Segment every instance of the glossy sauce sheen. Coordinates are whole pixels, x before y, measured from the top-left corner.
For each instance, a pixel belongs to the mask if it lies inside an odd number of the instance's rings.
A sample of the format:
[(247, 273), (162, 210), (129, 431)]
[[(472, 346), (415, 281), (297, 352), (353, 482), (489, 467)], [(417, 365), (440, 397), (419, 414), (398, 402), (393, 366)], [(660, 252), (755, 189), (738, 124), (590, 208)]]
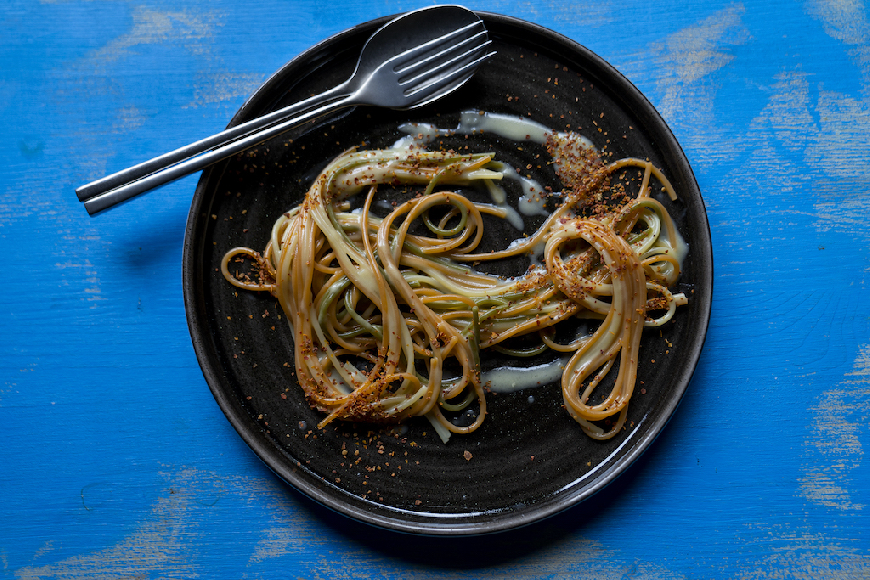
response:
[[(516, 116), (477, 111), (461, 113), (459, 125), (454, 129), (440, 128), (431, 124), (408, 123), (398, 127), (406, 136), (396, 141), (392, 148), (402, 149), (411, 146), (426, 146), (438, 137), (456, 134), (472, 135), (486, 133), (494, 134), (515, 142), (530, 142), (543, 146), (554, 132), (542, 124)], [(507, 213), (505, 219), (520, 232), (526, 230), (522, 216), (548, 215), (543, 187), (536, 181), (521, 175), (513, 168), (496, 160), (487, 167), (501, 173), (504, 180), (516, 181), (521, 185), (523, 193), (518, 200), (519, 211), (508, 204), (505, 189), (493, 181), (486, 182), (494, 205)], [(494, 393), (509, 393), (556, 383), (560, 381), (565, 363), (571, 357), (563, 356), (546, 363), (529, 366), (506, 365), (481, 372), (481, 381)], [(681, 269), (689, 248), (677, 230), (675, 243), (678, 261)], [(528, 254), (532, 265), (539, 268), (543, 248), (543, 243)], [(586, 137), (573, 133), (569, 136), (583, 145), (595, 150), (593, 143)], [(523, 238), (519, 238), (509, 243), (508, 248), (520, 242)], [(660, 236), (667, 241), (667, 233), (663, 230)]]

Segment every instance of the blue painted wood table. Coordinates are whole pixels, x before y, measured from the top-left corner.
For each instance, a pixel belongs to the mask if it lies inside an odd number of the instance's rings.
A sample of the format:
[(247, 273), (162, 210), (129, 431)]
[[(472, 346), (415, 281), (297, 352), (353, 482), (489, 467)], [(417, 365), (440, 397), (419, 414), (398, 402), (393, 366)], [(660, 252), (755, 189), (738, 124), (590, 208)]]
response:
[(89, 218), (73, 192), (78, 185), (219, 130), (262, 82), (301, 51), (352, 25), (425, 5), (413, 0), (372, 0), (235, 3), (221, 0), (122, 2), (71, 0), (6, 0), (0, 19), (0, 159), (0, 237), (9, 285), (0, 297), (0, 572), (7, 578), (428, 578), (432, 577), (723, 578), (869, 578), (870, 561), (870, 380), (870, 13), (861, 1), (748, 2), (470, 1), (468, 7), (526, 19), (572, 38), (613, 64), (647, 96), (670, 126), (691, 162), (707, 206), (716, 261), (711, 323), (700, 363), (677, 412), (654, 444), (627, 472), (590, 500), (538, 524), (497, 535), (456, 539), (403, 535), (365, 525), (325, 509), (277, 479), (240, 439), (215, 402), (196, 359), (186, 324), (180, 270), (185, 223), (197, 176), (190, 176), (96, 218)]

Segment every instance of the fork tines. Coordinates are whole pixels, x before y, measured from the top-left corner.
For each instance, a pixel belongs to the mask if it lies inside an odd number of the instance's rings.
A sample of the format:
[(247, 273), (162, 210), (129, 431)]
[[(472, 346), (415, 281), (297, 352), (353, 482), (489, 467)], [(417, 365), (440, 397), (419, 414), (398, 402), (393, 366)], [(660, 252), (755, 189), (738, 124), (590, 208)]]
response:
[[(407, 72), (412, 72), (440, 57), (444, 54), (468, 46), (468, 42), (487, 40), (487, 32), (482, 21), (479, 20), (473, 23), (453, 30), (418, 46), (402, 53), (393, 58), (393, 70), (400, 75)], [(459, 41), (445, 48), (450, 41)]]

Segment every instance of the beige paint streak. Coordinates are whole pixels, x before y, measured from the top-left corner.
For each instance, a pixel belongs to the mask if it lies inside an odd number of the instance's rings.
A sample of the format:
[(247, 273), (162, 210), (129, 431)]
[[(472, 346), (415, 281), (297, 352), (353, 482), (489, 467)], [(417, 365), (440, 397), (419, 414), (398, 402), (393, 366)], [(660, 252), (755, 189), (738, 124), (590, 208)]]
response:
[(748, 573), (726, 568), (727, 576), (739, 580), (813, 580), (824, 579), (851, 580), (866, 580), (870, 571), (870, 559), (862, 555), (863, 549), (859, 542), (854, 542), (854, 547), (840, 542), (835, 543), (821, 534), (796, 533), (780, 529), (770, 530), (770, 541), (775, 542), (777, 547), (769, 551), (766, 556), (754, 564), (754, 568)]
[(50, 553), (54, 550), (54, 540), (47, 540), (33, 555), (34, 560), (42, 557)]
[(213, 52), (214, 36), (222, 25), (218, 14), (208, 13), (194, 15), (183, 11), (163, 12), (140, 6), (135, 8), (132, 15), (133, 23), (131, 30), (93, 53), (87, 60), (103, 65), (131, 55), (135, 47), (153, 44), (175, 44), (181, 46), (194, 56), (202, 57), (207, 65), (193, 80), (195, 95), (188, 107), (198, 107), (248, 96), (262, 83), (266, 75), (259, 73), (243, 73), (220, 69), (220, 62)]
[[(848, 54), (861, 73), (862, 84), (861, 95), (849, 95), (820, 89), (813, 113), (816, 121), (811, 130), (805, 154), (807, 164), (832, 180), (817, 183), (821, 196), (814, 204), (819, 228), (851, 234), (864, 230), (870, 206), (867, 190), (870, 185), (870, 139), (870, 47), (870, 29), (863, 2), (848, 0), (815, 0), (807, 3), (807, 13), (820, 21), (826, 34), (848, 46)], [(870, 345), (863, 345), (853, 364), (853, 368), (838, 385), (822, 394), (810, 410), (812, 421), (805, 445), (808, 461), (798, 481), (802, 495), (815, 504), (844, 511), (861, 511), (866, 506), (853, 498), (851, 473), (860, 466), (864, 455), (861, 437), (870, 418)], [(800, 98), (806, 103), (808, 89), (799, 89)]]
[[(449, 559), (443, 569), (434, 571), (429, 567), (425, 569), (410, 562), (382, 556), (373, 559), (371, 551), (365, 550), (342, 551), (340, 558), (323, 558), (322, 562), (311, 571), (310, 580), (343, 580), (376, 579), (386, 577), (400, 577), (406, 580), (431, 580), (437, 579), (459, 580), (471, 577), (482, 580), (492, 580), (509, 578), (521, 580), (547, 578), (566, 578), (604, 580), (622, 580), (626, 578), (642, 578), (646, 580), (679, 580), (686, 577), (666, 569), (662, 564), (623, 559), (619, 550), (608, 549), (599, 542), (571, 537), (564, 537), (547, 549), (537, 551), (512, 563), (471, 570), (449, 568)], [(525, 552), (520, 545), (514, 551), (508, 540), (501, 546), (504, 554)]]
[(210, 43), (203, 42), (213, 37), (216, 22), (213, 16), (194, 16), (184, 12), (165, 12), (150, 9), (144, 6), (136, 6), (132, 12), (133, 26), (129, 31), (91, 54), (89, 60), (98, 63), (108, 63), (129, 55), (132, 48), (137, 46), (173, 42), (180, 43), (194, 54), (202, 54), (211, 50)]
[[(162, 11), (142, 6), (132, 8), (130, 29), (88, 54), (68, 70), (61, 71), (57, 94), (58, 108), (83, 128), (76, 136), (74, 157), (78, 165), (75, 172), (83, 182), (106, 175), (109, 160), (115, 155), (114, 148), (119, 139), (145, 124), (148, 119), (159, 116), (160, 110), (145, 110), (131, 103), (122, 83), (124, 77), (114, 74), (115, 67), (136, 55), (138, 48), (154, 45), (177, 47), (193, 57), (197, 71), (188, 82), (193, 91), (193, 98), (185, 107), (204, 107), (249, 96), (267, 75), (229, 70), (214, 50), (215, 40), (223, 24), (218, 12)], [(104, 123), (105, 113), (100, 113), (100, 122), (88, 122), (99, 113), (92, 108), (94, 94), (105, 99), (114, 118), (110, 123)]]
[(539, 22), (544, 19), (552, 18), (556, 23), (565, 22), (574, 25), (581, 23), (586, 26), (599, 26), (607, 24), (613, 21), (613, 2), (590, 0), (579, 0), (569, 3), (558, 0), (526, 2), (524, 13), (528, 13), (527, 20)]
[(295, 536), (292, 528), (280, 526), (276, 526), (263, 530), (261, 539), (257, 543), (248, 563), (249, 566), (273, 559), (300, 552), (298, 538)]
[(866, 44), (870, 28), (866, 19), (864, 2), (859, 0), (812, 0), (807, 3), (807, 13), (823, 23), (826, 34), (846, 44)]
[(735, 4), (713, 14), (696, 25), (681, 30), (650, 47), (661, 75), (656, 84), (661, 96), (656, 104), (657, 109), (671, 126), (692, 126), (693, 130), (680, 139), (698, 154), (698, 162), (705, 165), (715, 163), (724, 152), (709, 147), (710, 142), (726, 145), (730, 141), (720, 137), (723, 133), (723, 128), (719, 126), (713, 108), (718, 85), (711, 77), (716, 72), (727, 66), (734, 58), (727, 48), (746, 43), (751, 37), (742, 22), (744, 7), (740, 4)]
[(829, 184), (824, 182), (817, 184), (822, 197), (814, 204), (820, 230), (838, 231), (852, 235), (857, 231), (865, 231), (866, 216), (870, 210), (870, 198), (866, 195), (870, 184), (870, 99), (870, 27), (863, 2), (848, 0), (814, 0), (807, 3), (807, 13), (820, 21), (826, 34), (848, 46), (849, 55), (858, 70), (862, 84), (859, 95), (848, 95), (820, 89), (815, 111), (818, 118), (818, 126), (813, 140), (807, 147), (807, 162), (820, 169), (822, 173), (840, 179), (841, 183)]
[[(123, 78), (113, 72), (118, 62), (135, 56), (137, 47), (162, 44), (177, 46), (198, 58), (209, 60), (216, 29), (220, 26), (218, 16), (209, 13), (193, 15), (183, 11), (160, 11), (141, 6), (132, 8), (130, 29), (100, 47), (90, 52), (68, 69), (57, 71), (58, 87), (55, 96), (56, 108), (70, 119), (69, 125), (82, 127), (79, 133), (67, 137), (73, 137), (74, 149), (69, 157), (76, 161), (76, 169), (70, 172), (81, 183), (103, 176), (107, 173), (108, 162), (115, 154), (116, 143), (144, 124), (157, 111), (144, 111), (131, 103), (122, 84)], [(94, 95), (104, 101), (101, 110), (94, 109)], [(113, 118), (106, 122), (106, 109)]]
[[(346, 543), (334, 546), (335, 550), (328, 549), (321, 535), (315, 532), (316, 522), (300, 521), (297, 513), (293, 516), (288, 512), (278, 515), (276, 525), (263, 530), (248, 563), (251, 578), (259, 578), (258, 571), (273, 569), (260, 566), (271, 560), (286, 557), (295, 557), (304, 552), (317, 554), (305, 576), (312, 580), (353, 580), (401, 577), (407, 580), (462, 579), (470, 577), (468, 569), (451, 569), (448, 562), (441, 570), (434, 570), (430, 565), (416, 564), (413, 559), (398, 559), (385, 552), (380, 552)], [(518, 556), (513, 562), (473, 570), (473, 576), (482, 580), (493, 580), (503, 578), (527, 579), (549, 577), (593, 578), (597, 580), (614, 580), (633, 577), (651, 580), (679, 579), (684, 577), (659, 564), (638, 562), (624, 557), (618, 549), (610, 549), (598, 542), (567, 535), (554, 534), (554, 541), (545, 549), (531, 552), (526, 556)], [(505, 536), (503, 554), (524, 554), (529, 551), (524, 544), (511, 547), (510, 541), (525, 542), (521, 537), (513, 540)]]
[(95, 302), (107, 299), (101, 295), (101, 282), (96, 267), (87, 259), (81, 262), (75, 262), (69, 261), (62, 263), (59, 262), (55, 264), (55, 268), (60, 271), (63, 284), (69, 284), (71, 281), (66, 279), (67, 275), (65, 271), (70, 270), (74, 278), (76, 283), (84, 282), (82, 291), (81, 300), (85, 300), (92, 303), (90, 308), (96, 308)]
[[(767, 175), (790, 177), (795, 174), (788, 164), (776, 156), (765, 155), (763, 149), (783, 149), (793, 154), (803, 155), (803, 164), (813, 169), (812, 175), (802, 171), (800, 181), (822, 177), (840, 184), (844, 180), (865, 179), (870, 177), (870, 167), (862, 167), (870, 157), (870, 142), (865, 138), (870, 132), (870, 109), (864, 102), (836, 92), (820, 90), (810, 83), (812, 76), (800, 70), (778, 73), (771, 83), (768, 104), (752, 122), (747, 137), (754, 151), (761, 151), (753, 157), (760, 162)], [(839, 202), (848, 191), (839, 191), (837, 195)], [(831, 193), (824, 189), (815, 193)], [(864, 191), (855, 191), (862, 195)]]
[(854, 481), (850, 474), (861, 465), (864, 453), (860, 437), (870, 419), (870, 345), (862, 346), (851, 370), (840, 384), (822, 394), (817, 403), (809, 409), (812, 419), (810, 427), (811, 432), (804, 444), (808, 460), (798, 481), (801, 494), (810, 501), (819, 505), (847, 511), (861, 510), (866, 506), (853, 500), (849, 488)]
[[(865, 230), (866, 215), (870, 209), (870, 198), (866, 193), (870, 185), (870, 139), (870, 106), (867, 102), (837, 92), (821, 90), (811, 83), (812, 76), (800, 70), (778, 73), (771, 84), (768, 104), (751, 123), (747, 138), (753, 152), (749, 167), (749, 175), (740, 179), (759, 179), (759, 190), (767, 191), (767, 195), (790, 195), (799, 188), (807, 188), (813, 195), (809, 198), (802, 196), (794, 201), (799, 211), (808, 211), (807, 200), (812, 204), (812, 211), (820, 231), (832, 230), (852, 234)], [(779, 152), (784, 150), (803, 157), (803, 166), (813, 168), (810, 174), (798, 165), (788, 162)], [(772, 182), (778, 185), (772, 188), (768, 185)]]
[[(115, 545), (72, 557), (50, 564), (20, 568), (14, 575), (20, 580), (33, 580), (51, 578), (102, 580), (125, 578), (199, 577), (195, 562), (198, 548), (210, 542), (199, 528), (202, 521), (209, 519), (208, 511), (229, 493), (241, 504), (259, 501), (269, 503), (287, 524), (286, 530), (292, 530), (299, 545), (308, 548), (317, 545), (317, 539), (304, 531), (309, 527), (303, 522), (292, 523), (287, 508), (286, 491), (279, 484), (239, 477), (224, 478), (203, 470), (188, 468), (167, 475), (163, 492), (155, 501), (149, 512), (141, 514), (142, 519), (132, 532)], [(48, 557), (52, 545), (41, 547), (34, 555), (34, 559)], [(93, 517), (99, 517), (99, 508), (95, 508)], [(267, 547), (262, 550), (264, 554), (270, 553)], [(112, 489), (104, 484), (108, 494)]]
[[(163, 490), (150, 509), (139, 514), (139, 522), (130, 533), (113, 545), (51, 563), (26, 567), (15, 571), (15, 578), (30, 580), (63, 578), (67, 580), (154, 577), (198, 577), (201, 572), (196, 563), (199, 548), (211, 543), (204, 528), (209, 519), (225, 517), (228, 512), (222, 509), (218, 515), (210, 511), (218, 502), (231, 501), (233, 515), (248, 506), (251, 510), (268, 504), (267, 524), (252, 544), (244, 578), (261, 578), (274, 576), (275, 560), (294, 558), (294, 567), (303, 567), (305, 578), (330, 580), (399, 577), (415, 580), (468, 578), (468, 571), (448, 568), (437, 570), (350, 542), (344, 542), (323, 531), (322, 524), (287, 498), (287, 489), (275, 479), (219, 476), (211, 472), (190, 468), (166, 474)], [(474, 571), (475, 577), (487, 580), (508, 577), (522, 579), (564, 576), (610, 580), (632, 577), (654, 580), (682, 579), (660, 563), (639, 562), (595, 541), (554, 533), (554, 540), (546, 549), (529, 552), (522, 537), (505, 538), (505, 553), (528, 554), (508, 563)], [(54, 546), (46, 544), (34, 553), (33, 560), (50, 558)], [(99, 497), (92, 497), (92, 517), (98, 518), (103, 505)], [(244, 537), (233, 548), (236, 558), (245, 551)], [(104, 482), (100, 488), (104, 494), (112, 494), (111, 485)]]
[(807, 163), (812, 167), (817, 168), (824, 174), (848, 180), (853, 179), (857, 176), (866, 178), (870, 175), (867, 163), (870, 159), (870, 103), (843, 94), (821, 90), (814, 110), (818, 120), (818, 125), (808, 145), (805, 155)]
[(195, 577), (195, 573), (185, 540), (195, 526), (195, 521), (189, 517), (197, 493), (189, 488), (200, 474), (192, 470), (180, 474), (163, 496), (159, 498), (145, 521), (130, 535), (116, 545), (87, 554), (71, 557), (56, 563), (19, 569), (15, 577), (21, 580), (32, 580), (51, 578), (103, 580), (122, 578), (136, 578), (156, 576)]
[(196, 108), (234, 100), (241, 96), (248, 97), (265, 81), (266, 75), (258, 73), (241, 73), (219, 72), (217, 73), (205, 73), (198, 75), (195, 81), (195, 94), (193, 100), (185, 107)]
[[(870, 145), (866, 136), (870, 133), (870, 112), (866, 96), (840, 93), (825, 88), (810, 71), (797, 67), (777, 73), (768, 87), (761, 87), (769, 92), (768, 103), (752, 121), (744, 139), (751, 156), (746, 167), (742, 167), (725, 182), (742, 183), (742, 192), (763, 192), (766, 198), (779, 197), (793, 200), (790, 210), (814, 216), (818, 229), (854, 234), (866, 230), (866, 216), (870, 208), (867, 192), (870, 182)], [(807, 510), (817, 507), (857, 516), (864, 508), (854, 492), (864, 484), (853, 476), (863, 460), (862, 436), (866, 434), (870, 393), (867, 386), (870, 375), (870, 346), (864, 345), (854, 363), (853, 370), (832, 387), (812, 396), (807, 413), (807, 434), (803, 443), (804, 461), (798, 477), (796, 493), (808, 501)], [(769, 529), (769, 541), (776, 547), (744, 573), (733, 575), (737, 578), (868, 578), (870, 562), (857, 542), (839, 538), (835, 529), (815, 534), (798, 522)], [(854, 44), (868, 39), (863, 7), (851, 2), (815, 2), (810, 6), (813, 15), (823, 20), (824, 29), (835, 38)], [(866, 77), (866, 62), (854, 61)]]

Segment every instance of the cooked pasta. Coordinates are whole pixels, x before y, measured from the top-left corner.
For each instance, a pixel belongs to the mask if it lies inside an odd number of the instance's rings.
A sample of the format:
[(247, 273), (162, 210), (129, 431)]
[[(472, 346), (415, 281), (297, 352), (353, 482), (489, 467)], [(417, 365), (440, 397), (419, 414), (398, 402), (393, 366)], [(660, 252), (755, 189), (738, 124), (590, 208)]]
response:
[[(548, 349), (569, 356), (560, 380), (565, 407), (590, 437), (607, 440), (622, 429), (636, 380), (642, 328), (666, 323), (686, 298), (669, 290), (680, 276), (681, 239), (667, 210), (649, 194), (654, 180), (675, 200), (676, 194), (663, 174), (649, 162), (630, 158), (607, 164), (578, 134), (548, 134), (547, 147), (564, 189), (560, 205), (532, 235), (500, 251), (479, 252), (486, 220), (507, 217), (507, 208), (473, 201), (456, 190), (478, 183), (491, 186), (505, 175), (488, 152), (465, 155), (405, 145), (383, 150), (345, 152), (331, 162), (311, 186), (302, 203), (277, 219), (263, 253), (244, 247), (229, 249), (222, 262), (222, 273), (231, 284), (248, 290), (269, 292), (279, 301), (293, 328), (296, 376), (309, 404), (325, 414), (320, 428), (333, 421), (398, 422), (413, 416), (426, 416), (446, 442), (450, 434), (476, 431), (486, 417), (487, 386), (481, 375), (481, 354), (491, 348), (515, 356), (531, 356)], [(531, 253), (543, 247), (543, 262), (520, 276), (507, 278), (477, 271), (469, 265)], [(419, 193), (378, 218), (373, 210), (379, 186), (419, 185)], [(578, 317), (601, 322), (593, 332), (558, 343), (555, 326)], [(635, 171), (640, 182), (636, 192), (622, 195), (611, 184), (618, 172)], [(260, 273), (254, 280), (231, 271), (231, 263), (253, 259)], [(594, 394), (615, 364), (617, 376), (608, 393)], [(474, 419), (462, 424), (450, 417), (469, 408)], [(365, 196), (361, 206), (350, 212), (350, 199)]]

